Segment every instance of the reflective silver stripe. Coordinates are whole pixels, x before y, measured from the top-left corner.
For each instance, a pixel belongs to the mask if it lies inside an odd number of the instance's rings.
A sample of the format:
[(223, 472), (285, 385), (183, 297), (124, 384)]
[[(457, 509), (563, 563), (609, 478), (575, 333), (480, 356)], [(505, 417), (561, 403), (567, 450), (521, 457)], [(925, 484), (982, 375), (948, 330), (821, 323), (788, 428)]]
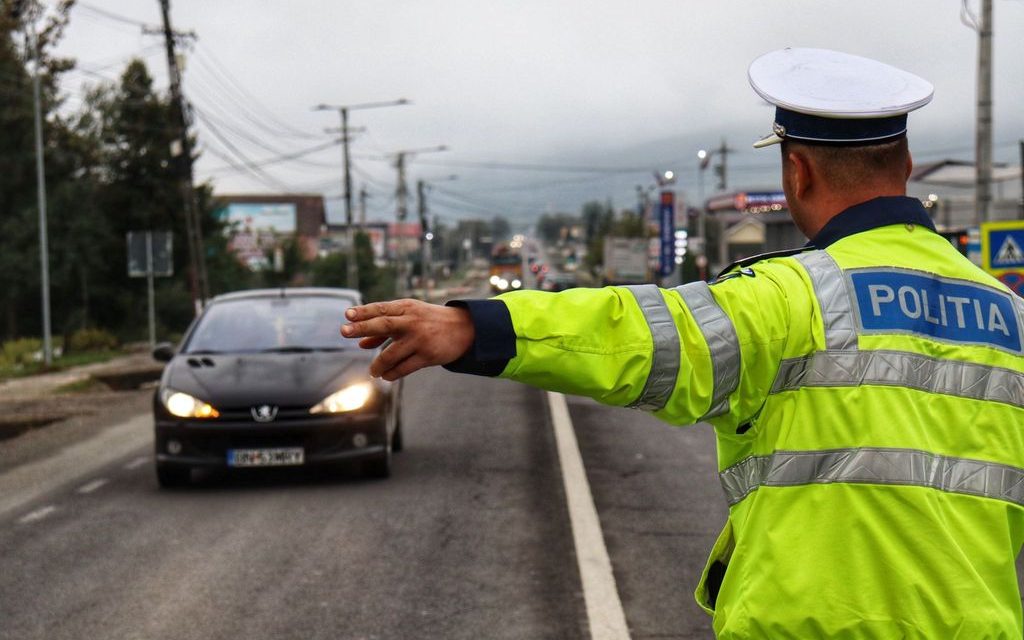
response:
[(822, 315), (824, 327), (826, 350), (857, 350), (857, 335), (853, 310), (841, 268), (827, 252), (819, 250), (801, 254), (794, 258), (801, 263), (809, 274)]
[(852, 352), (817, 352), (806, 357), (782, 361), (771, 391), (772, 394), (808, 387), (872, 385), (899, 386), (932, 393), (1003, 403), (1024, 409), (1024, 372), (962, 361), (940, 359), (910, 352), (879, 350), (864, 350)]
[(680, 343), (677, 329), (659, 288), (654, 285), (635, 285), (626, 287), (635, 297), (651, 332), (653, 344), (653, 352), (651, 368), (644, 387), (636, 401), (628, 406), (649, 411), (659, 410), (665, 406), (676, 384), (680, 363)]
[(761, 486), (788, 486), (835, 483), (853, 483), (921, 486), (948, 492), (986, 497), (1024, 506), (1024, 469), (985, 461), (938, 455), (914, 449), (853, 448), (819, 451), (778, 451), (769, 456), (749, 457), (721, 472), (720, 476), (730, 507)]
[(713, 387), (712, 398), (709, 411), (699, 419), (703, 420), (727, 413), (729, 409), (729, 397), (739, 386), (741, 360), (739, 343), (735, 328), (732, 322), (715, 300), (706, 282), (693, 282), (675, 288), (689, 309), (702, 333), (710, 352), (713, 374)]
[(1015, 295), (1010, 297), (1012, 297), (1015, 303), (1017, 315), (1019, 333), (1024, 341), (1024, 298)]

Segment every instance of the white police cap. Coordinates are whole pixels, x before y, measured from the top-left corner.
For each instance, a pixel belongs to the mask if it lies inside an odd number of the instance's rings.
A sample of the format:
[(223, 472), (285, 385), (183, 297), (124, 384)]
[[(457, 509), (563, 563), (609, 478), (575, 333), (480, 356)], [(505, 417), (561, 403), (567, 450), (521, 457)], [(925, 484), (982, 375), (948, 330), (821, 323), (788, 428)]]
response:
[(875, 60), (831, 50), (806, 48), (787, 48), (762, 55), (750, 65), (747, 76), (756, 94), (777, 107), (773, 132), (752, 145), (759, 148), (790, 139), (808, 144), (833, 145), (870, 145), (894, 140), (905, 134), (908, 113), (927, 104), (933, 98), (934, 86), (920, 77)]

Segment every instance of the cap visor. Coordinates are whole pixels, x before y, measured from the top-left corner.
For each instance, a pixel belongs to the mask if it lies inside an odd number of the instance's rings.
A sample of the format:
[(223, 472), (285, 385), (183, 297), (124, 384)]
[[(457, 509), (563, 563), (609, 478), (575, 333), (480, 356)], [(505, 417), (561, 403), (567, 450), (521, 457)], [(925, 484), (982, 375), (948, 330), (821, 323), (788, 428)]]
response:
[(761, 148), (780, 143), (783, 141), (783, 138), (774, 133), (765, 136), (751, 145), (755, 148)]

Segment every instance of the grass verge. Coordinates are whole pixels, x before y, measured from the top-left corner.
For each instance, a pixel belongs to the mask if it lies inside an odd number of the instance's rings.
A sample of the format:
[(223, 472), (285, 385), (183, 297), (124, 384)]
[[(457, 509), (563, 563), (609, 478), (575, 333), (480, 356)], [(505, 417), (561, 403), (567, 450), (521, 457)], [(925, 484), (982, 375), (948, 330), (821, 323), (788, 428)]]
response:
[(95, 351), (75, 352), (54, 360), (50, 368), (40, 361), (22, 365), (0, 365), (0, 381), (12, 378), (17, 378), (55, 371), (61, 371), (74, 366), (104, 362), (124, 354), (122, 350), (106, 350), (102, 351)]

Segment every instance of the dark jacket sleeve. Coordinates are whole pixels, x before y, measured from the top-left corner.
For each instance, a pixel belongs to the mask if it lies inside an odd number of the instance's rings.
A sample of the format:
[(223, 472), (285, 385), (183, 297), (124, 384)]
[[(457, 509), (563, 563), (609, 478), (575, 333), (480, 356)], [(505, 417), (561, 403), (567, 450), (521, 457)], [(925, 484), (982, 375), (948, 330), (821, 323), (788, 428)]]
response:
[(494, 377), (500, 374), (516, 354), (516, 340), (510, 313), (505, 303), (500, 300), (489, 300), (455, 300), (447, 302), (446, 306), (464, 308), (469, 312), (474, 326), (475, 336), (474, 343), (466, 353), (456, 360), (443, 367), (452, 372)]

